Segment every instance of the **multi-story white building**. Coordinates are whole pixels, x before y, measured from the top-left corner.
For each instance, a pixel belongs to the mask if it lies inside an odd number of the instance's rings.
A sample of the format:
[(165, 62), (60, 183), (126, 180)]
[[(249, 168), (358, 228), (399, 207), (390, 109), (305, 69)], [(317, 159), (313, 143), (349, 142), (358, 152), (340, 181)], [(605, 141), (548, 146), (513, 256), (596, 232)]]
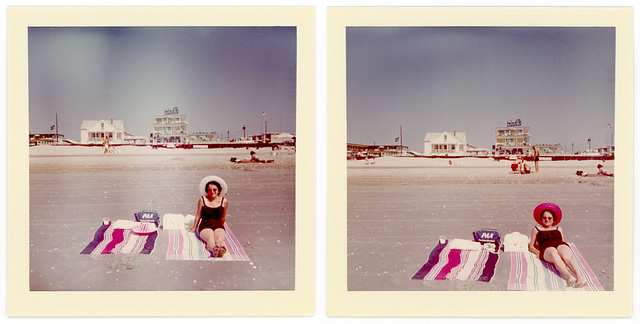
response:
[(522, 126), (521, 120), (517, 119), (516, 121), (511, 121), (507, 123), (507, 127), (496, 127), (496, 142), (493, 147), (493, 153), (500, 155), (509, 155), (513, 154), (524, 155), (531, 154), (532, 150), (532, 146), (530, 143), (530, 139), (529, 126)]
[(424, 140), (424, 155), (429, 156), (463, 156), (467, 155), (467, 145), (466, 134), (463, 132), (456, 132), (454, 129), (453, 133), (446, 132), (438, 133), (434, 133), (430, 132), (426, 133)]
[(181, 144), (186, 143), (187, 133), (187, 123), (185, 114), (180, 114), (177, 106), (164, 111), (164, 115), (155, 115), (153, 118), (153, 132), (152, 134), (154, 143), (160, 144), (164, 143)]

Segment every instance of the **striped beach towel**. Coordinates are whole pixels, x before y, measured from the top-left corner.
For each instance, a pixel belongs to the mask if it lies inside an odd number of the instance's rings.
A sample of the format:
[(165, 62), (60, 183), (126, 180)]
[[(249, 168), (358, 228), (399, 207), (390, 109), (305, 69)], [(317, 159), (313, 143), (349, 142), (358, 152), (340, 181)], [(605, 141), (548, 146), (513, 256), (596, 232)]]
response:
[(227, 251), (222, 258), (214, 258), (206, 248), (202, 240), (197, 235), (186, 230), (168, 230), (169, 242), (165, 260), (195, 260), (224, 261), (251, 261), (239, 242), (226, 223), (224, 224), (226, 233), (225, 242)]
[(154, 248), (157, 236), (157, 232), (145, 235), (139, 235), (135, 233), (130, 229), (114, 228), (112, 223), (107, 225), (102, 225), (95, 233), (93, 241), (88, 244), (79, 254), (150, 254)]
[(466, 280), (488, 282), (492, 280), (499, 257), (498, 254), (483, 250), (478, 251), (470, 250), (450, 249), (448, 242), (444, 243), (439, 243), (430, 254), (429, 259), (411, 279), (428, 280)]
[(573, 243), (568, 243), (571, 248), (574, 257), (587, 281), (587, 286), (580, 288), (566, 287), (566, 283), (561, 277), (560, 273), (554, 265), (541, 260), (532, 253), (528, 252), (510, 252), (511, 256), (511, 260), (510, 275), (508, 283), (508, 290), (525, 290), (544, 291), (551, 290), (555, 291), (562, 290), (577, 290), (600, 291), (604, 290), (594, 273)]

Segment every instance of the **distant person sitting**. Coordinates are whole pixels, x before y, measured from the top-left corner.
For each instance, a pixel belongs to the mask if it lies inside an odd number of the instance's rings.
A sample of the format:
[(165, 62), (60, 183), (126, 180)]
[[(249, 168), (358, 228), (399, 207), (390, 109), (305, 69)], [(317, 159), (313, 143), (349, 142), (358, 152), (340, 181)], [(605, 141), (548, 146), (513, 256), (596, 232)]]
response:
[[(531, 172), (531, 167), (525, 162), (523, 157), (522, 156), (518, 156), (517, 161), (518, 170), (520, 174), (530, 174)], [(512, 170), (515, 172), (513, 173), (517, 173), (515, 169), (514, 171), (514, 167), (512, 163)]]
[(512, 174), (516, 174), (520, 173), (520, 161), (515, 162), (511, 163), (511, 171), (514, 173)]
[(255, 151), (251, 151), (250, 153), (251, 157), (249, 161), (249, 162), (260, 163), (271, 163), (275, 161), (273, 160), (266, 160), (262, 159), (258, 156), (257, 155)]
[(264, 161), (260, 159), (257, 155), (255, 151), (251, 151), (250, 154), (251, 158), (250, 159), (251, 162), (264, 162)]
[(521, 174), (530, 174), (531, 172), (531, 167), (527, 164), (523, 162)]
[(598, 170), (598, 174), (601, 175), (613, 177), (615, 175), (612, 173), (610, 173), (605, 170), (603, 165), (602, 164), (598, 164), (597, 166)]

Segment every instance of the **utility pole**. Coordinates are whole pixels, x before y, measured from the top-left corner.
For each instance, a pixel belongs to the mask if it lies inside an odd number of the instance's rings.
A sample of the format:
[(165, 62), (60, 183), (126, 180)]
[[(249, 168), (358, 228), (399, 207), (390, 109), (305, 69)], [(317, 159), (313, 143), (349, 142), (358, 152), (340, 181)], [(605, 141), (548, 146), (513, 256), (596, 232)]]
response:
[(59, 140), (58, 127), (58, 123), (57, 112), (56, 115), (56, 142), (57, 144)]
[(402, 125), (400, 125), (400, 154), (402, 157), (403, 151), (403, 140), (402, 136), (403, 138), (402, 131)]

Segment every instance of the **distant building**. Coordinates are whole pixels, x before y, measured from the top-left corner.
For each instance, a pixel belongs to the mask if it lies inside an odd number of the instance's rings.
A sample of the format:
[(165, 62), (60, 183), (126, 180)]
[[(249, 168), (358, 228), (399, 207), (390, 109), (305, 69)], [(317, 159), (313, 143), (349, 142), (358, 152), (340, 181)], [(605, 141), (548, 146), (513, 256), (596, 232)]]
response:
[(125, 132), (122, 120), (86, 120), (82, 122), (81, 129), (81, 137), (80, 144), (101, 144), (104, 140), (105, 136), (109, 138), (110, 143), (115, 144), (125, 144)]
[[(496, 142), (494, 145), (492, 150), (495, 155), (519, 155), (532, 156), (534, 152), (533, 148), (534, 144), (530, 143), (530, 139), (529, 126), (522, 126), (521, 119), (507, 123), (507, 127), (496, 127)], [(553, 155), (562, 154), (561, 145), (559, 144), (535, 144), (535, 145), (539, 150), (541, 155)]]
[(144, 136), (136, 136), (132, 134), (125, 132), (124, 143), (124, 144), (129, 145), (146, 145), (148, 141), (146, 137)]
[(287, 145), (295, 145), (295, 135), (290, 133), (265, 133), (261, 134), (251, 135), (247, 136), (247, 140), (252, 141), (258, 143), (269, 143)]
[(561, 146), (558, 142), (558, 144), (535, 144), (536, 146), (540, 151), (541, 155), (551, 155), (564, 153), (563, 152), (561, 148)]
[(60, 134), (50, 133), (46, 133), (48, 134), (30, 134), (29, 137), (29, 146), (46, 145), (52, 145), (60, 142), (64, 140), (64, 135)]
[(522, 126), (520, 118), (513, 122), (508, 122), (506, 127), (496, 127), (496, 140), (492, 150), (496, 155), (509, 155), (513, 154), (524, 155), (529, 153), (527, 152), (532, 152), (532, 148), (530, 141), (529, 126)]
[(153, 130), (152, 135), (154, 143), (163, 144), (163, 143), (174, 144), (180, 144), (185, 143), (188, 135), (186, 129), (187, 127), (186, 114), (179, 114), (178, 106), (164, 110), (164, 115), (157, 115), (153, 116)]
[(393, 145), (371, 145), (359, 144), (347, 143), (347, 159), (363, 159), (369, 157), (395, 156), (399, 156), (403, 150), (407, 150), (407, 146)]
[(210, 143), (215, 142), (219, 142), (218, 135), (218, 133), (214, 131), (215, 132), (197, 132), (189, 133), (187, 137), (187, 142), (191, 144)]
[(479, 148), (474, 146), (470, 144), (467, 144), (467, 147), (466, 152), (468, 156), (489, 156), (490, 154), (489, 149), (485, 148)]
[(454, 129), (453, 133), (446, 132), (438, 133), (434, 133), (430, 132), (426, 133), (424, 140), (424, 155), (429, 156), (463, 156), (467, 155), (467, 145), (466, 134), (463, 132), (456, 132)]

